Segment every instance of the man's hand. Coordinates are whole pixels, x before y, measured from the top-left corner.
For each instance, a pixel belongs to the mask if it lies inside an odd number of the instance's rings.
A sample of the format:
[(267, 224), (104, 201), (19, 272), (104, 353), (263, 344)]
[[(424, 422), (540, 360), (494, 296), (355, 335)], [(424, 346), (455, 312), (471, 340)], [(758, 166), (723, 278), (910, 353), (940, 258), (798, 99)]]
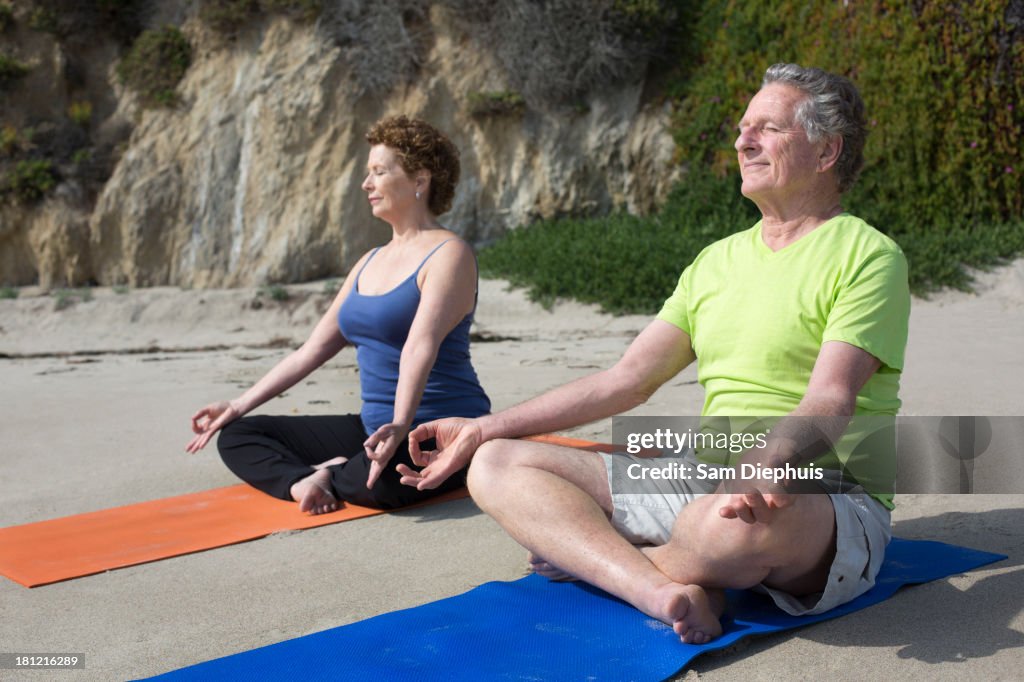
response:
[(364, 448), (368, 458), (371, 462), (366, 487), (372, 489), (394, 454), (398, 445), (407, 433), (407, 426), (392, 423), (388, 423), (381, 426), (363, 442)]
[(781, 492), (775, 492), (767, 493), (754, 489), (747, 492), (723, 495), (723, 502), (719, 508), (719, 516), (728, 519), (738, 519), (749, 524), (759, 523), (768, 524), (772, 522), (775, 512), (780, 509), (791, 506), (795, 501), (794, 494)]
[[(422, 424), (409, 433), (409, 450), (412, 461), (418, 466), (424, 467), (418, 472), (402, 464), (397, 465), (397, 471), (402, 474), (401, 483), (422, 490), (432, 489), (437, 487), (453, 474), (467, 466), (478, 448), (483, 444), (483, 437), (479, 426), (475, 420), (460, 418), (451, 418)], [(435, 449), (424, 452), (420, 447), (420, 442), (435, 438)]]

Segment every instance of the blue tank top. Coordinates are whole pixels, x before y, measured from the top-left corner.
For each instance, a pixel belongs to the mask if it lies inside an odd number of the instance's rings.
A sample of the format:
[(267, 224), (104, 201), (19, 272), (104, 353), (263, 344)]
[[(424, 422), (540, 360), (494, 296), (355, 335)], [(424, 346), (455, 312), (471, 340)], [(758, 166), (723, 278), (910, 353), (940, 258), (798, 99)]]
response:
[[(361, 416), (364, 428), (369, 435), (394, 418), (394, 403), (399, 373), (400, 356), (420, 301), (417, 276), (424, 264), (448, 239), (430, 251), (411, 275), (388, 292), (378, 295), (362, 295), (359, 290), (359, 277), (380, 248), (375, 249), (357, 274), (353, 288), (339, 310), (338, 322), (342, 335), (356, 347), (360, 378), (362, 405)], [(442, 340), (412, 425), (445, 417), (476, 417), (490, 412), (490, 401), (481, 386), (470, 361), (469, 334), (473, 316), (472, 311)]]

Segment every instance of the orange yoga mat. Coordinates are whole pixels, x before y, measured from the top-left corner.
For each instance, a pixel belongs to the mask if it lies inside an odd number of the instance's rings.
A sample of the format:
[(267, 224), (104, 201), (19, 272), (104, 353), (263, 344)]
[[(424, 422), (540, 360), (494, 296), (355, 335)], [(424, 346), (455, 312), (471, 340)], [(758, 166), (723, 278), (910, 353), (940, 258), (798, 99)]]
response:
[[(314, 516), (302, 514), (295, 503), (276, 499), (243, 484), (0, 529), (0, 574), (26, 587), (33, 587), (260, 538), (278, 531), (305, 529), (385, 513), (381, 510), (347, 504), (336, 512)], [(603, 449), (609, 447), (582, 440), (544, 435), (532, 439), (576, 448)], [(423, 503), (429, 504), (465, 497), (468, 493), (461, 488)]]

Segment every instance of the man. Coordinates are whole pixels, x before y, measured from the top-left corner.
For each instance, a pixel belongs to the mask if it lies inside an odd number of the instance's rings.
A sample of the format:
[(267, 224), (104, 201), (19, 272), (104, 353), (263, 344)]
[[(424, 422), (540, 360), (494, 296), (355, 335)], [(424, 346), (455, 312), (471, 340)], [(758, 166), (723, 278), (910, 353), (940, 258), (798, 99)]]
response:
[[(744, 462), (774, 466), (807, 464), (815, 441), (835, 439), (853, 415), (895, 415), (909, 313), (906, 261), (894, 242), (841, 208), (841, 196), (857, 178), (866, 134), (862, 100), (849, 80), (820, 70), (784, 64), (771, 67), (741, 120), (736, 144), (745, 195), (759, 207), (763, 219), (754, 227), (712, 244), (685, 270), (658, 317), (634, 341), (616, 365), (502, 412), (472, 420), (445, 420), (424, 425), (409, 434), (414, 461), (424, 469), (400, 468), (404, 483), (422, 488), (434, 487), (472, 458), (468, 481), (474, 500), (530, 552), (535, 571), (552, 577), (563, 572), (607, 590), (673, 627), (683, 642), (701, 644), (719, 635), (724, 588), (761, 587), (789, 614), (818, 613), (854, 598), (872, 585), (889, 539), (891, 497), (883, 494), (793, 494), (786, 487), (755, 481), (739, 489), (722, 486), (717, 495), (683, 480), (669, 494), (629, 493), (611, 475), (612, 463), (626, 454), (606, 455), (507, 438), (565, 429), (626, 411), (646, 401), (662, 385), (696, 359), (706, 396), (703, 414), (714, 416), (786, 416), (765, 446), (746, 452)], [(435, 437), (439, 450), (420, 452), (417, 443)], [(846, 466), (830, 454), (818, 460), (833, 469)], [(816, 417), (818, 426), (808, 429), (799, 417)]]

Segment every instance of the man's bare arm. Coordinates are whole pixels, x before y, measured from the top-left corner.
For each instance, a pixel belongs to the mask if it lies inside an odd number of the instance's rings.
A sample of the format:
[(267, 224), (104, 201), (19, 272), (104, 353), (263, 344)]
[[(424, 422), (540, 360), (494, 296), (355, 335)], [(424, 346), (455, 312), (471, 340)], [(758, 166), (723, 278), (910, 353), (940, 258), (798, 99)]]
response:
[(624, 412), (645, 402), (664, 384), (695, 360), (689, 335), (670, 323), (655, 319), (634, 340), (619, 361), (612, 367), (561, 386), (506, 410), (479, 418), (479, 423), (484, 440), (514, 437), (560, 431)]
[[(879, 360), (861, 348), (840, 341), (831, 341), (823, 344), (815, 363), (806, 393), (796, 409), (780, 421), (772, 430), (765, 447), (750, 449), (743, 457), (743, 462), (772, 468), (805, 464), (823, 453), (842, 436), (855, 411), (856, 397), (865, 384), (881, 365)], [(793, 500), (782, 487), (764, 483), (745, 493), (733, 494), (720, 507), (719, 512), (723, 517), (741, 519), (749, 523), (770, 521), (772, 510), (788, 506)]]
[[(413, 461), (424, 469), (417, 472), (403, 465), (397, 467), (403, 475), (402, 482), (422, 490), (436, 487), (448, 477), (468, 464), (477, 448), (488, 440), (515, 437), (562, 430), (626, 411), (644, 402), (662, 385), (695, 360), (689, 335), (670, 323), (655, 319), (631, 344), (621, 359), (611, 368), (569, 383), (501, 412), (473, 420), (447, 419), (420, 425), (409, 434), (409, 446)], [(437, 449), (421, 453), (419, 442), (434, 438)]]

